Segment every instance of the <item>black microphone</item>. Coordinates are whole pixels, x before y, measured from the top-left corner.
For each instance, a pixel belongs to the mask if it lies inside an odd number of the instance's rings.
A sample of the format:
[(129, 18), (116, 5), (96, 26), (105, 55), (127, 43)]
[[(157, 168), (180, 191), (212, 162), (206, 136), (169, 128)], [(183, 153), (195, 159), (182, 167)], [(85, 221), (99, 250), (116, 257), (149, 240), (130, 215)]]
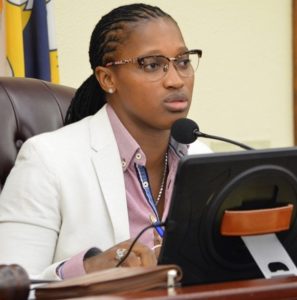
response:
[(200, 137), (218, 140), (236, 145), (246, 150), (254, 150), (254, 149), (244, 144), (225, 138), (217, 136), (207, 134), (200, 132), (197, 123), (190, 119), (184, 118), (176, 120), (172, 126), (171, 131), (172, 138), (173, 137), (177, 142), (184, 144), (190, 144), (195, 141), (198, 137)]

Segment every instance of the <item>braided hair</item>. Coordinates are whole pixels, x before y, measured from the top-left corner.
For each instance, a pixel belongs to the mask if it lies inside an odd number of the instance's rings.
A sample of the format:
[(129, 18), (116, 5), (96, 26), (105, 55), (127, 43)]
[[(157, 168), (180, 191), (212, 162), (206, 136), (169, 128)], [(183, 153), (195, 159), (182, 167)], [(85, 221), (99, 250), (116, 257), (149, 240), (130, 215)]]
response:
[(87, 78), (77, 90), (66, 114), (65, 120), (65, 124), (69, 124), (77, 121), (87, 116), (95, 114), (106, 103), (105, 92), (101, 87), (96, 78), (94, 73), (96, 66), (105, 66), (108, 62), (113, 61), (117, 48), (124, 40), (128, 31), (130, 23), (135, 23), (144, 20), (165, 17), (169, 18), (174, 22), (176, 21), (169, 15), (156, 6), (152, 6), (140, 3), (135, 4), (125, 5), (114, 9), (110, 12), (101, 18), (95, 27), (91, 36), (89, 48), (89, 59), (93, 74)]

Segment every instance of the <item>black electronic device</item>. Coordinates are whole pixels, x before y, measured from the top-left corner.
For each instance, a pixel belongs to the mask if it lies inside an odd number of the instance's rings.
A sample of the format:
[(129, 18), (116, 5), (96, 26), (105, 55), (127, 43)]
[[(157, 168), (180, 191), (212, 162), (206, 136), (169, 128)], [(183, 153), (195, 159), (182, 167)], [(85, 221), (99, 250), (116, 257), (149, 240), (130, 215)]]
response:
[(293, 207), (290, 220), (289, 228), (276, 233), (279, 240), (295, 264), (297, 264), (297, 227), (296, 223), (297, 193), (297, 147), (220, 153), (184, 156), (179, 162), (166, 228), (158, 264), (177, 264), (183, 269), (183, 285), (203, 283), (219, 282), (263, 277), (262, 273), (244, 243), (240, 236), (224, 236), (221, 231), (223, 215), (227, 211), (241, 211), (268, 210), (272, 208)]

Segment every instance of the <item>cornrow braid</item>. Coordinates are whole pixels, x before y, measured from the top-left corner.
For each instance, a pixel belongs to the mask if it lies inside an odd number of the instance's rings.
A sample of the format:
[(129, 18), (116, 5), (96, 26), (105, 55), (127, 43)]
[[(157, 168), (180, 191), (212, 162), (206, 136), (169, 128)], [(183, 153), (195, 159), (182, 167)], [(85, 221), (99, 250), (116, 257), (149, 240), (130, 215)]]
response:
[(87, 116), (95, 114), (106, 102), (106, 97), (105, 92), (101, 87), (94, 74), (95, 68), (98, 66), (103, 66), (107, 63), (113, 60), (118, 46), (124, 41), (128, 33), (130, 23), (134, 23), (155, 18), (161, 18), (166, 17), (175, 22), (173, 18), (158, 7), (140, 3), (125, 5), (114, 9), (104, 16), (100, 20), (95, 27), (92, 33), (89, 48), (89, 59), (93, 74), (87, 78), (77, 90), (68, 109), (65, 119), (65, 124), (69, 124), (77, 121)]

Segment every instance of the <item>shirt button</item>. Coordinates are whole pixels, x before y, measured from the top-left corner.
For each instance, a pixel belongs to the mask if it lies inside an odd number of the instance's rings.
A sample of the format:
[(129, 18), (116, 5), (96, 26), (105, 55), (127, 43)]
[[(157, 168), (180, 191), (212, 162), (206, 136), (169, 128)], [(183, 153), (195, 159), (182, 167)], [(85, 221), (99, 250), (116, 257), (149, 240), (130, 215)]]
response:
[(123, 168), (126, 167), (127, 164), (124, 158), (122, 161), (122, 166)]
[(146, 180), (145, 182), (142, 183), (144, 184), (142, 184), (144, 188), (147, 188), (149, 184), (148, 183)]
[(136, 155), (136, 159), (139, 160), (140, 160), (142, 156), (140, 155), (142, 154), (138, 153)]

